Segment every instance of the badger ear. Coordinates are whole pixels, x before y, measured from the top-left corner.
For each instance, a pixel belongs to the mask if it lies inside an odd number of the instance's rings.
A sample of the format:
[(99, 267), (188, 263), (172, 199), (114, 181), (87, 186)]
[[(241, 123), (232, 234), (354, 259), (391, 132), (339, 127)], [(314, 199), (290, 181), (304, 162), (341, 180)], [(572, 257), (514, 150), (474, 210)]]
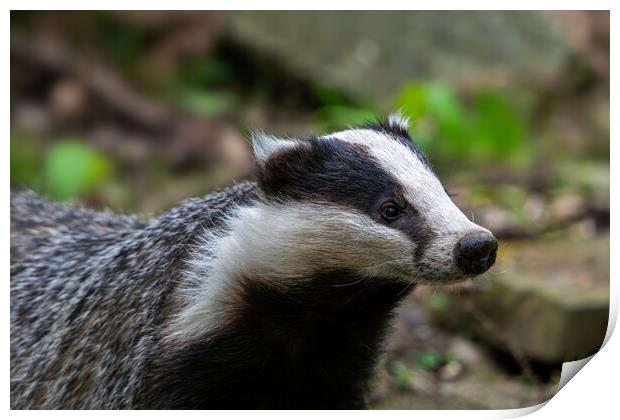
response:
[(390, 114), (387, 119), (387, 125), (394, 129), (396, 131), (402, 131), (407, 132), (409, 128), (409, 118), (403, 115), (401, 110), (394, 113)]
[(284, 139), (280, 138), (260, 132), (254, 132), (251, 137), (252, 147), (254, 156), (259, 166), (263, 166), (267, 159), (274, 153), (295, 148), (300, 143), (296, 140), (292, 139)]

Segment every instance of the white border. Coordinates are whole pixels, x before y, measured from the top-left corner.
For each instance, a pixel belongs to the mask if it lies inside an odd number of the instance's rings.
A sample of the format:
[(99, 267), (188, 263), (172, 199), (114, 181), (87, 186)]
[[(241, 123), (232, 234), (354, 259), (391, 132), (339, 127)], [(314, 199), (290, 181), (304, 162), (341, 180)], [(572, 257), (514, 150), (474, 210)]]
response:
[[(500, 418), (517, 417), (534, 412), (534, 418), (611, 418), (618, 414), (617, 382), (620, 364), (618, 359), (620, 344), (618, 338), (611, 335), (618, 315), (618, 259), (611, 259), (611, 291), (610, 322), (605, 346), (561, 391), (546, 404), (517, 410), (479, 411), (426, 411), (422, 410), (408, 411), (324, 412), (318, 413), (306, 411), (290, 412), (220, 412), (216, 413), (178, 412), (173, 414), (181, 418), (197, 418), (205, 416), (229, 419), (248, 416), (290, 420), (291, 416), (298, 418), (333, 417), (345, 415), (359, 418), (381, 416), (412, 418)], [(211, 9), (215, 10), (272, 9), (361, 9), (404, 9), (414, 6), (420, 10), (443, 10), (452, 9), (463, 10), (484, 9), (486, 5), (501, 10), (537, 9), (547, 10), (588, 9), (611, 10), (611, 75), (618, 73), (617, 55), (618, 17), (612, 1), (593, 0), (587, 1), (534, 1), (530, 0), (494, 2), (472, 1), (422, 1), (410, 2), (385, 0), (381, 2), (375, 2), (319, 0), (297, 7), (290, 2), (276, 1), (247, 2), (235, 0), (223, 2), (178, 0), (173, 3), (158, 0), (128, 3), (114, 0), (82, 2), (78, 1), (50, 2), (25, 0), (21, 1), (8, 1), (9, 9), (21, 10), (32, 9), (169, 9), (172, 5), (176, 9)], [(5, 320), (2, 325), (5, 341), (3, 353), (5, 363), (4, 404), (6, 411), (9, 406), (9, 327), (8, 314), (10, 301), (8, 292), (9, 276), (9, 197), (10, 183), (9, 160), (9, 140), (2, 141), (2, 170), (5, 177), (3, 184), (2, 233), (3, 264), (5, 276), (4, 284)], [(95, 418), (107, 418), (111, 415), (122, 417), (167, 418), (171, 413), (145, 411), (141, 412), (88, 412)], [(10, 120), (10, 90), (9, 67), (6, 63), (2, 68), (4, 79), (5, 99), (3, 103), (3, 117), (5, 133), (9, 134)], [(47, 418), (83, 418), (84, 412), (23, 412), (13, 411), (9, 414), (14, 417), (30, 416), (43, 416)], [(7, 11), (3, 18), (5, 36), (1, 39), (5, 57), (9, 57), (10, 48), (10, 15)], [(611, 142), (611, 180), (618, 180), (620, 175), (617, 169), (618, 147), (617, 140)], [(618, 244), (618, 222), (611, 217), (611, 255), (620, 255)], [(611, 115), (620, 115), (617, 104), (618, 86), (612, 79), (611, 90)], [(618, 208), (618, 183), (611, 181), (611, 212)], [(613, 118), (611, 124), (611, 138), (617, 132)], [(566, 367), (573, 369), (575, 364)]]

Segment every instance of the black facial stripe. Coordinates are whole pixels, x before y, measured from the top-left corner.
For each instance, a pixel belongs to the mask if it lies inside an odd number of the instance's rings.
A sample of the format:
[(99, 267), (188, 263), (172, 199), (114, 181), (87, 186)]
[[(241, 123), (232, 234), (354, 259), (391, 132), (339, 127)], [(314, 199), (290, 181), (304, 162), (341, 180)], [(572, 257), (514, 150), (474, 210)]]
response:
[[(289, 199), (305, 201), (326, 201), (359, 210), (381, 223), (380, 204), (385, 200), (394, 199), (396, 203), (402, 203), (402, 186), (370, 156), (364, 146), (350, 144), (336, 139), (322, 138), (309, 138), (294, 149), (287, 149), (276, 153), (268, 158), (259, 174), (259, 185), (268, 198), (275, 200)], [(403, 215), (394, 222), (384, 224), (407, 234), (417, 245), (415, 259), (420, 260), (436, 235), (413, 206), (409, 203), (404, 210)]]
[(437, 236), (435, 232), (425, 223), (423, 223), (414, 231), (410, 231), (410, 237), (415, 241), (416, 245), (416, 250), (414, 255), (414, 259), (417, 265), (422, 261), (428, 249)]
[(426, 251), (429, 247), (436, 236), (435, 232), (430, 227), (417, 212), (408, 211), (395, 222), (390, 225), (392, 227), (406, 234), (416, 245), (416, 250), (414, 256), (415, 262), (418, 263), (424, 256)]
[(269, 157), (259, 175), (259, 186), (271, 198), (283, 198), (312, 201), (327, 201), (352, 207), (367, 214), (371, 213), (380, 199), (389, 197), (400, 188), (396, 179), (379, 165), (366, 151), (363, 146), (350, 144), (336, 139), (312, 138), (307, 140), (295, 149), (284, 150)]
[(392, 135), (399, 138), (405, 139), (409, 138), (410, 139), (408, 131), (400, 125), (396, 124), (391, 124), (386, 120), (380, 120), (373, 122), (369, 122), (361, 127), (362, 128), (378, 131)]
[(416, 146), (409, 134), (402, 126), (395, 124), (391, 124), (386, 121), (380, 120), (380, 121), (368, 123), (359, 128), (373, 130), (388, 135), (388, 137), (408, 147), (414, 154), (427, 168), (433, 172), (433, 168), (431, 163), (421, 150)]

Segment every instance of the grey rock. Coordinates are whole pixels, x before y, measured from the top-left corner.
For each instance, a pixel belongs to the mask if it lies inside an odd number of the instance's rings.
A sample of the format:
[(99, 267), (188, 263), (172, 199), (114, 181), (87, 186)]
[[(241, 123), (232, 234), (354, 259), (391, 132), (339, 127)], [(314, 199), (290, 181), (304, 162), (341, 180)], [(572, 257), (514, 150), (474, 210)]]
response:
[(547, 12), (523, 11), (349, 11), (342, 12), (327, 11), (254, 11), (236, 13), (231, 20), (231, 34), (239, 41), (253, 49), (269, 53), (282, 61), (285, 66), (311, 80), (343, 89), (353, 95), (389, 103), (400, 86), (407, 81), (437, 79), (449, 82), (471, 84), (505, 83), (520, 80), (549, 80), (556, 73), (567, 55), (569, 48), (555, 16)]

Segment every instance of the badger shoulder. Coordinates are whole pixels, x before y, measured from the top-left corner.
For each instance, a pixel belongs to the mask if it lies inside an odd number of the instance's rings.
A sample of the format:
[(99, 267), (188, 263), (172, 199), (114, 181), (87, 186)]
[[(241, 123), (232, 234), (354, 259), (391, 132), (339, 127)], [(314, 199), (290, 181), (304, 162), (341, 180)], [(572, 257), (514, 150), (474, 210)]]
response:
[(80, 236), (88, 237), (90, 242), (99, 239), (104, 242), (116, 234), (118, 239), (124, 239), (128, 233), (145, 230), (150, 227), (150, 234), (161, 233), (189, 223), (202, 221), (215, 223), (231, 205), (240, 205), (255, 197), (255, 185), (248, 182), (242, 182), (219, 192), (199, 198), (185, 200), (178, 206), (156, 218), (150, 219), (133, 215), (118, 214), (107, 210), (99, 211), (64, 203), (53, 202), (29, 190), (11, 192), (10, 203), (11, 252), (12, 260), (20, 255), (31, 255), (49, 239), (57, 243), (67, 239), (72, 241), (79, 240)]
[(11, 192), (10, 202), (11, 214), (11, 229), (21, 234), (29, 229), (62, 228), (69, 229), (73, 228), (86, 229), (94, 232), (99, 229), (126, 229), (139, 228), (145, 224), (145, 220), (134, 216), (116, 214), (108, 211), (96, 211), (89, 209), (62, 203), (52, 202), (30, 190)]
[(97, 212), (49, 202), (31, 193), (13, 195), (11, 201), (11, 407), (19, 408), (129, 408), (139, 392), (144, 367), (158, 339), (158, 329), (171, 310), (170, 297), (182, 278), (180, 266), (191, 248), (191, 243), (203, 230), (215, 228), (230, 209), (256, 197), (254, 184), (241, 183), (215, 194), (187, 201), (156, 218), (148, 220)]

